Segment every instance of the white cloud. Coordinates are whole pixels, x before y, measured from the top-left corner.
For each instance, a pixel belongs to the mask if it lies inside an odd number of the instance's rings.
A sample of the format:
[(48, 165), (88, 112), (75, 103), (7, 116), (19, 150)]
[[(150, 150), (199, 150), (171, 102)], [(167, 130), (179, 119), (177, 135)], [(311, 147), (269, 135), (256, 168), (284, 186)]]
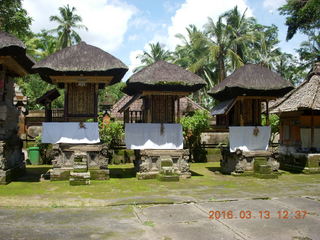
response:
[(125, 76), (124, 77), (122, 81), (126, 81), (132, 74), (134, 69), (141, 65), (142, 64), (139, 58), (137, 58), (137, 56), (143, 54), (143, 51), (141, 50), (133, 50), (135, 51), (131, 51), (129, 55), (130, 64), (129, 65), (129, 69)]
[(269, 10), (269, 12), (273, 12), (277, 10), (280, 7), (286, 3), (286, 0), (264, 0), (263, 5), (263, 7)]
[(170, 49), (174, 49), (174, 47), (180, 42), (175, 36), (177, 33), (186, 34), (186, 27), (191, 24), (193, 24), (200, 28), (206, 23), (209, 17), (213, 18), (214, 21), (216, 21), (220, 15), (236, 6), (238, 6), (239, 11), (242, 12), (248, 9), (245, 16), (252, 16), (252, 11), (248, 6), (245, 0), (225, 0), (222, 2), (217, 3), (217, 1), (207, 0), (186, 0), (181, 6), (175, 13), (175, 14), (171, 19), (171, 24), (168, 29), (168, 37), (167, 44)]
[(32, 29), (34, 32), (38, 32), (42, 29), (52, 29), (57, 26), (57, 24), (49, 21), (49, 16), (55, 15), (59, 15), (58, 7), (68, 5), (76, 7), (76, 13), (81, 16), (83, 20), (82, 22), (88, 29), (88, 31), (82, 30), (78, 30), (78, 32), (84, 41), (85, 41), (89, 44), (97, 46), (107, 51), (114, 51), (120, 47), (124, 39), (124, 36), (128, 28), (129, 20), (137, 13), (137, 9), (133, 6), (119, 0), (92, 0), (88, 1), (70, 0), (24, 0), (23, 5), (33, 19)]

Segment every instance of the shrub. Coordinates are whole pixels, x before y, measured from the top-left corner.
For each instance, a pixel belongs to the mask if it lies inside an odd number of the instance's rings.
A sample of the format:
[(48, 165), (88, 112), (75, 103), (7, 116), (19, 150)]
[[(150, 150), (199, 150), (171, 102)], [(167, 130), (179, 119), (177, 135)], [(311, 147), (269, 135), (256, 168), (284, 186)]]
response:
[(193, 115), (182, 117), (180, 123), (182, 124), (184, 136), (185, 139), (191, 155), (194, 161), (198, 162), (201, 161), (206, 161), (206, 152), (201, 146), (201, 133), (209, 127), (209, 122), (208, 124), (209, 116), (209, 115), (207, 111), (200, 110), (196, 110)]
[(116, 146), (121, 144), (123, 140), (124, 132), (123, 128), (123, 124), (117, 121), (110, 121), (110, 123), (106, 124), (101, 120), (103, 118), (99, 118), (99, 129), (100, 139), (103, 143), (107, 144), (109, 148), (113, 148)]

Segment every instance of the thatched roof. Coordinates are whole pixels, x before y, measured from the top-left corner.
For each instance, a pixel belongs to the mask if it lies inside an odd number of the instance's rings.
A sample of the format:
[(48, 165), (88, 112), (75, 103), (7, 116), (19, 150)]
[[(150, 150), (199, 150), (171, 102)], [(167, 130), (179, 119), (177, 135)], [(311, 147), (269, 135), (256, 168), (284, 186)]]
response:
[(316, 63), (313, 69), (309, 74), (307, 78), (303, 83), (280, 99), (275, 102), (270, 108), (272, 113), (290, 112), (294, 111), (305, 110), (320, 110), (320, 63)]
[[(123, 111), (120, 111), (133, 97), (126, 95), (124, 95), (119, 101), (115, 103), (111, 109), (110, 117), (111, 116), (112, 118), (119, 119), (117, 120), (123, 119), (124, 115)], [(183, 97), (181, 98), (180, 99), (180, 114), (183, 115), (189, 112), (191, 112), (197, 110), (205, 110), (203, 107), (198, 104), (188, 97)], [(134, 101), (129, 107), (130, 111), (142, 111), (143, 100), (140, 98)]]
[(110, 54), (106, 52), (101, 49), (85, 43), (84, 41), (80, 43), (63, 49), (53, 54), (42, 60), (33, 66), (34, 71), (38, 72), (44, 80), (51, 82), (50, 75), (57, 76), (62, 75), (66, 75), (77, 76), (81, 74), (85, 76), (114, 76), (111, 84), (119, 82), (127, 71), (128, 67), (122, 62)]
[(229, 76), (223, 80), (220, 84), (217, 85), (208, 93), (218, 100), (225, 100), (244, 95), (249, 96), (273, 96), (278, 97), (282, 96), (294, 88), (291, 83), (285, 80), (279, 75), (273, 72), (267, 68), (262, 66), (258, 64), (247, 64), (242, 67), (238, 69)]
[(27, 72), (31, 72), (31, 68), (34, 64), (34, 60), (26, 54), (26, 48), (23, 42), (10, 34), (5, 32), (0, 32), (0, 56), (10, 56), (24, 68)]
[(146, 67), (131, 76), (127, 82), (127, 86), (122, 90), (126, 93), (130, 95), (141, 92), (144, 90), (157, 91), (170, 91), (189, 92), (193, 92), (202, 88), (207, 84), (204, 80), (195, 74), (182, 68), (182, 67), (163, 61), (158, 61), (153, 64)]

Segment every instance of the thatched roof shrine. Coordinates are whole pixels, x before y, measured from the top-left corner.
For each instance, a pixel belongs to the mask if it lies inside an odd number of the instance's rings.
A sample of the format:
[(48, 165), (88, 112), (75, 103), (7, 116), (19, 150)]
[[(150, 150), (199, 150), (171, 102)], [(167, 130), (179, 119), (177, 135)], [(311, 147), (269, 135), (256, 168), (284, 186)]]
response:
[(72, 76), (113, 76), (111, 83), (112, 84), (119, 82), (125, 74), (129, 68), (125, 64), (115, 57), (99, 48), (93, 46), (85, 43), (84, 41), (80, 43), (63, 49), (51, 55), (37, 63), (33, 66), (34, 71), (39, 73), (44, 80), (52, 84), (52, 79), (48, 76), (57, 76), (61, 75)]
[[(10, 34), (5, 32), (0, 32), (0, 63), (4, 63), (8, 67), (10, 71), (14, 73), (14, 75), (24, 75), (30, 72), (31, 68), (34, 64), (34, 60), (26, 54), (26, 48), (23, 42)], [(16, 62), (24, 68), (22, 69), (21, 69), (13, 62)]]
[(182, 68), (182, 67), (163, 61), (158, 61), (151, 65), (144, 68), (138, 72), (132, 75), (128, 81), (126, 86), (123, 91), (129, 95), (133, 95), (137, 93), (141, 93), (143, 91), (158, 91), (181, 92), (193, 92), (198, 90), (205, 86), (206, 82), (201, 78), (195, 74)]
[(302, 110), (320, 110), (320, 62), (315, 64), (313, 70), (309, 74), (307, 78), (303, 83), (293, 90), (287, 94), (282, 98), (275, 102), (271, 108), (273, 113), (290, 112)]
[(267, 68), (262, 66), (258, 64), (247, 64), (242, 67), (238, 69), (229, 76), (223, 80), (220, 84), (216, 85), (209, 93), (211, 95), (216, 99), (221, 101), (233, 98), (237, 96), (273, 96), (277, 97), (282, 96), (292, 89), (294, 88), (291, 83), (285, 80), (279, 75), (273, 72)]

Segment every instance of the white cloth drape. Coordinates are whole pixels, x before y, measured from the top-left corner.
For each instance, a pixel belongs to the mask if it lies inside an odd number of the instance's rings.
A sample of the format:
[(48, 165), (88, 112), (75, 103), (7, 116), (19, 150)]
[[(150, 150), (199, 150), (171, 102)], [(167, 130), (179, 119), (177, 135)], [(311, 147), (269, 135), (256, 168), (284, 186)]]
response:
[(229, 135), (230, 151), (235, 152), (237, 148), (245, 152), (259, 150), (266, 150), (268, 149), (268, 145), (271, 133), (271, 129), (270, 126), (258, 126), (258, 131), (255, 132), (259, 133), (255, 136), (254, 133), (254, 129), (257, 127), (251, 126), (241, 126), (237, 127), (229, 127)]
[(83, 144), (92, 144), (100, 142), (98, 124), (97, 122), (87, 122), (83, 123), (84, 128), (81, 128), (79, 122), (44, 122), (42, 125), (42, 143), (53, 143), (51, 144), (60, 143)]
[(163, 132), (161, 132), (161, 124), (155, 123), (125, 123), (125, 141), (127, 149), (183, 149), (183, 137), (182, 128), (181, 124), (163, 124)]
[(314, 128), (314, 137), (313, 146), (311, 146), (311, 128), (300, 128), (301, 144), (302, 149), (308, 149), (312, 147), (316, 148), (317, 150), (320, 149), (320, 128)]

